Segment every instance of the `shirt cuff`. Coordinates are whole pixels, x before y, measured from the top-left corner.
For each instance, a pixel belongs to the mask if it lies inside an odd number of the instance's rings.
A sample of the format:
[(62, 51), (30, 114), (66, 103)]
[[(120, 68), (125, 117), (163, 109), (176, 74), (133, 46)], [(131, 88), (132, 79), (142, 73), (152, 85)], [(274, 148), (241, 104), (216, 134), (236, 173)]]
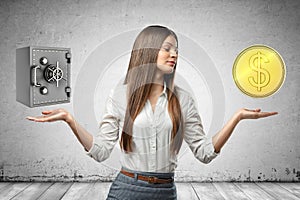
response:
[(86, 155), (91, 156), (89, 157), (94, 157), (91, 155), (94, 155), (97, 149), (96, 144), (94, 142), (94, 137), (93, 139), (92, 146), (88, 152), (85, 148), (84, 150), (86, 151)]
[(212, 137), (211, 137), (208, 143), (209, 148), (211, 155), (212, 156), (209, 156), (214, 158), (218, 156), (218, 154), (219, 156), (221, 151), (217, 153), (216, 151), (215, 153), (215, 149), (212, 141)]

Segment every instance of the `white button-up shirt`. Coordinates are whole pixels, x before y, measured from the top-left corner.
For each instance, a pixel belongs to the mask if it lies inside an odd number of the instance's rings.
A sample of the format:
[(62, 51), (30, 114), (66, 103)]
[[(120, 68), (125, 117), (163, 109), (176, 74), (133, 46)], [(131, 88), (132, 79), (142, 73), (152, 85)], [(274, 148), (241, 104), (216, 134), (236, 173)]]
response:
[[(136, 118), (133, 125), (132, 138), (132, 142), (133, 152), (127, 153), (122, 151), (121, 156), (121, 165), (125, 168), (138, 171), (155, 172), (174, 172), (177, 165), (177, 156), (170, 152), (170, 148), (172, 131), (172, 123), (168, 111), (168, 105), (166, 89), (166, 85), (164, 85), (164, 90), (158, 99), (153, 112), (149, 99), (142, 110)], [(108, 158), (114, 146), (121, 137), (124, 122), (124, 118), (127, 104), (126, 93), (127, 85), (119, 85), (111, 91), (106, 104), (105, 112), (100, 127), (99, 133), (93, 139), (93, 144), (91, 148), (87, 153), (91, 157), (100, 162)], [(184, 140), (188, 145), (197, 159), (204, 163), (208, 163), (218, 155), (215, 151), (212, 142), (212, 138), (207, 138), (203, 130), (202, 123), (193, 99), (187, 91), (177, 87), (178, 98), (180, 103), (183, 120), (185, 124), (184, 133)]]

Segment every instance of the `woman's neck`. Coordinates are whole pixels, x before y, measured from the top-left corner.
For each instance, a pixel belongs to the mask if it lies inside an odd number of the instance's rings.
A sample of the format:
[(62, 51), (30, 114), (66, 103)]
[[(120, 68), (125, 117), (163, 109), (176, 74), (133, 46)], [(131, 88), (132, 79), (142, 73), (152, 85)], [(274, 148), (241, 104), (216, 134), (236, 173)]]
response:
[(155, 77), (154, 78), (150, 93), (151, 97), (153, 95), (155, 96), (161, 94), (163, 92), (164, 84), (164, 78), (163, 74), (156, 73)]

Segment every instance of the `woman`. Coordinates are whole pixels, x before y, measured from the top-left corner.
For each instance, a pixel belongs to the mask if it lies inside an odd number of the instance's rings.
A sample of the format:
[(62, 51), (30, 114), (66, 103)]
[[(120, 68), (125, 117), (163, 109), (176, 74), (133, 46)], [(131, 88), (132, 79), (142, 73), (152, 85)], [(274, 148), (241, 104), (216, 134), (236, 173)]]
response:
[(80, 126), (69, 112), (63, 109), (42, 112), (43, 116), (33, 117), (28, 117), (29, 120), (40, 122), (49, 122), (61, 120), (67, 122), (79, 141), (91, 157), (100, 162), (108, 158), (115, 144), (119, 140), (122, 151), (121, 156), (122, 169), (111, 186), (107, 199), (176, 199), (176, 188), (174, 182), (174, 171), (176, 167), (178, 153), (183, 140), (187, 143), (197, 159), (207, 164), (218, 155), (221, 149), (232, 133), (236, 125), (243, 119), (254, 119), (266, 117), (277, 114), (276, 112), (261, 112), (259, 108), (255, 110), (239, 109), (223, 128), (211, 138), (207, 138), (203, 131), (201, 121), (193, 100), (188, 92), (174, 85), (174, 77), (177, 65), (178, 51), (178, 43), (176, 34), (166, 27), (158, 26), (150, 26), (143, 29), (136, 39), (133, 48), (126, 77), (123, 85), (118, 86), (110, 93), (106, 106), (106, 110), (100, 128), (99, 134), (94, 137)]

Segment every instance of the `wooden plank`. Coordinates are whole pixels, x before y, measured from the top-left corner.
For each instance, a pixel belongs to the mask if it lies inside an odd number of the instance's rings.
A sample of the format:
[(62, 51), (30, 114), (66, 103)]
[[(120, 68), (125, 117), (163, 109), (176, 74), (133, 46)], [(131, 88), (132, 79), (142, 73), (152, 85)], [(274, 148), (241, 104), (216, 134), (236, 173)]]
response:
[(216, 200), (216, 199), (220, 200), (224, 200), (224, 197), (220, 194), (212, 183), (192, 183), (191, 185), (194, 189), (196, 193), (199, 198), (199, 199), (208, 200)]
[(287, 182), (283, 182), (279, 183), (275, 183), (277, 184), (284, 188), (296, 196), (300, 198), (300, 182), (293, 182), (285, 183)]
[(112, 182), (98, 182), (94, 183), (86, 194), (85, 194), (83, 199), (87, 200), (102, 199), (106, 199), (109, 191), (110, 185), (111, 187)]
[(66, 182), (57, 182), (52, 185), (37, 199), (40, 200), (47, 200), (51, 199), (53, 200), (57, 199), (61, 199), (71, 186), (74, 183)]
[(279, 185), (275, 183), (267, 182), (257, 182), (256, 184), (272, 196), (277, 199), (284, 199), (295, 200), (299, 200), (299, 198), (295, 195)]
[(45, 182), (36, 182), (38, 183), (33, 183), (31, 184), (19, 193), (14, 197), (11, 199), (16, 200), (29, 200), (36, 199), (44, 193), (44, 191), (48, 189), (53, 183)]
[(181, 200), (182, 199), (195, 200), (199, 200), (199, 199), (192, 186), (191, 183), (177, 183), (176, 181), (175, 185), (176, 184), (177, 195), (177, 199)]
[[(213, 183), (176, 183), (178, 199), (200, 200), (227, 199), (233, 200), (236, 199), (264, 199), (268, 200), (275, 199), (283, 199), (300, 200), (300, 183), (296, 183), (292, 182), (288, 183), (274, 183), (266, 182), (248, 183), (234, 182), (236, 183), (228, 182), (215, 182)], [(0, 200), (19, 199), (25, 200), (28, 199), (40, 199), (38, 200), (53, 199), (73, 200), (80, 199), (90, 200), (99, 199), (106, 199), (111, 183), (112, 182), (74, 183), (64, 183), (58, 182), (53, 184), (49, 183), (11, 182), (0, 182)]]
[(21, 182), (19, 183), (11, 182), (6, 185), (6, 186), (1, 188), (0, 193), (0, 199), (3, 200), (7, 200), (12, 198), (22, 191), (27, 187), (31, 185), (31, 183), (27, 182), (25, 183)]
[(89, 183), (83, 182), (80, 183), (76, 182), (71, 186), (62, 198), (62, 200), (77, 200), (84, 199), (84, 198), (92, 187), (93, 187), (94, 183), (93, 182)]
[(2, 188), (12, 183), (8, 182), (0, 182), (0, 191), (1, 193), (1, 188)]
[(254, 183), (244, 182), (235, 182), (234, 184), (249, 197), (249, 198), (254, 200), (259, 199), (270, 200), (274, 200), (274, 197), (273, 197), (266, 192)]
[(231, 182), (214, 182), (213, 184), (216, 188), (219, 193), (227, 200), (249, 200), (249, 199), (245, 193), (244, 193), (236, 186)]
[(2, 182), (2, 183), (0, 187), (0, 194), (2, 190), (6, 190), (6, 188), (11, 187), (8, 185), (12, 185), (12, 182)]

